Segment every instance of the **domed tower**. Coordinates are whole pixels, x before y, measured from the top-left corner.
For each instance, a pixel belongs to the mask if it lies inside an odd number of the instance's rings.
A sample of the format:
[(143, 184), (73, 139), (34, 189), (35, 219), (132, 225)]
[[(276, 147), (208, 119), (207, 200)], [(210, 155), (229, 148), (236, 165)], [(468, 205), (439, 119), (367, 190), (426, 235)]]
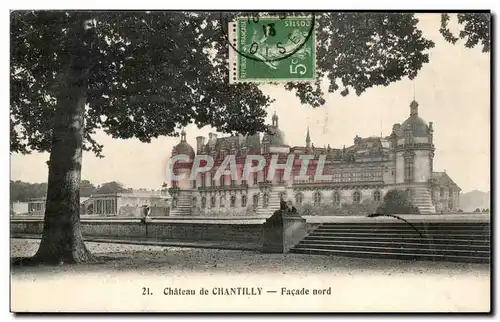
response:
[(285, 137), (284, 132), (279, 129), (278, 124), (278, 117), (275, 112), (272, 118), (272, 125), (268, 125), (268, 131), (263, 135), (262, 142), (262, 147), (263, 153), (268, 153), (273, 152), (271, 148), (277, 147), (281, 147), (285, 145)]
[(193, 161), (195, 156), (195, 152), (193, 148), (187, 143), (186, 138), (186, 132), (182, 129), (181, 136), (181, 140), (172, 150), (172, 157), (174, 156), (183, 154), (188, 156), (188, 160), (182, 160), (176, 161), (173, 167), (173, 171), (175, 175), (184, 176), (180, 180), (171, 182), (171, 187), (176, 187), (182, 190), (188, 190), (192, 188), (192, 183), (190, 179), (191, 170)]
[(410, 115), (408, 119), (404, 121), (400, 128), (396, 141), (396, 184), (401, 187), (410, 192), (411, 198), (414, 205), (417, 206), (422, 214), (435, 213), (435, 209), (432, 202), (431, 189), (430, 185), (432, 176), (434, 150), (432, 122), (428, 126), (423, 119), (419, 117), (418, 108), (419, 104), (414, 99), (410, 105)]

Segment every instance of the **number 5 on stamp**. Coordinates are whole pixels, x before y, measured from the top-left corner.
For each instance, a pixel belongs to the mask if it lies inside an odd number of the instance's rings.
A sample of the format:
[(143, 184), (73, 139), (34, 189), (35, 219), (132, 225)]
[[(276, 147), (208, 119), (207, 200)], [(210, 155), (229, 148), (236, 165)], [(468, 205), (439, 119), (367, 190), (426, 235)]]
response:
[(229, 57), (230, 83), (251, 82), (308, 82), (316, 80), (316, 39), (313, 14), (308, 16), (277, 17), (267, 16), (237, 17), (235, 21), (229, 23)]

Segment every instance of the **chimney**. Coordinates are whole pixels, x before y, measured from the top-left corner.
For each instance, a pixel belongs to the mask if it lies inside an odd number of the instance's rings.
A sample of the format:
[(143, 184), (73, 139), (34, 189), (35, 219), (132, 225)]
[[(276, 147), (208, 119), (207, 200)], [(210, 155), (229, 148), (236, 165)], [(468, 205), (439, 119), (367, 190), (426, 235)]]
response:
[(205, 141), (205, 137), (201, 136), (197, 136), (199, 137), (196, 137), (197, 145), (197, 154), (203, 153), (202, 152)]

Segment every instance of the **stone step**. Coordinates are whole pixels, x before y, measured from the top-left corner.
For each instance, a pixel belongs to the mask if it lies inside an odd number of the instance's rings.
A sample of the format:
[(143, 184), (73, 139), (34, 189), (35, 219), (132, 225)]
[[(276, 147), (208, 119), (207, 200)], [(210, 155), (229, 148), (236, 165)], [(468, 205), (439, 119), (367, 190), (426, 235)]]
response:
[[(324, 227), (320, 227), (315, 230), (317, 232), (329, 232), (333, 233), (354, 232), (376, 234), (392, 233), (415, 232), (414, 228), (408, 225), (407, 227), (387, 228), (382, 227), (380, 228), (371, 228), (367, 227), (361, 228), (346, 228), (330, 227), (328, 226)], [(479, 228), (468, 229), (464, 227), (453, 228), (445, 229), (441, 229), (437, 227), (429, 229), (421, 228), (415, 228), (423, 234), (430, 233), (434, 234), (438, 233), (442, 233), (447, 235), (460, 234), (480, 234), (489, 235), (489, 232), (483, 229)]]
[[(325, 231), (327, 232), (319, 231), (315, 231), (309, 236), (316, 236), (314, 237), (325, 236), (348, 237), (352, 236), (359, 237), (369, 237), (375, 234), (372, 232), (358, 232), (354, 231), (350, 232), (333, 232)], [(451, 234), (447, 234), (440, 236), (426, 236), (422, 231), (421, 233), (424, 239), (437, 238), (445, 238), (452, 237), (456, 239), (482, 239), (489, 240), (489, 235), (477, 234), (479, 235), (468, 234), (464, 232), (460, 233)], [(418, 232), (414, 231), (406, 231), (404, 232), (395, 232), (381, 233), (377, 233), (377, 236), (389, 238), (397, 238), (418, 237), (420, 236)]]
[(475, 263), (489, 263), (489, 258), (474, 256), (458, 256), (438, 254), (405, 253), (393, 252), (386, 251), (382, 252), (372, 251), (365, 251), (355, 252), (348, 250), (331, 250), (307, 248), (294, 248), (290, 252), (305, 254), (328, 255), (364, 258), (382, 258), (406, 260), (418, 260), (441, 261), (466, 262)]
[(311, 232), (292, 249), (292, 253), (377, 258), (390, 258), (420, 260), (438, 260), (464, 262), (489, 263), (491, 255), (491, 240), (489, 223), (476, 222), (468, 223), (415, 223), (414, 227), (420, 231), (415, 231), (412, 227), (404, 223), (389, 223), (378, 222), (374, 223), (327, 223), (320, 225)]
[(340, 239), (307, 238), (305, 238), (299, 244), (318, 244), (334, 246), (343, 245), (375, 246), (386, 247), (386, 246), (411, 247), (434, 248), (438, 247), (441, 249), (467, 249), (471, 247), (484, 251), (489, 251), (490, 247), (489, 243), (485, 242), (457, 242), (446, 244), (436, 244), (431, 241), (421, 240), (407, 240), (403, 241), (395, 240), (366, 240), (350, 239), (352, 240)]
[(472, 256), (489, 258), (491, 254), (489, 250), (477, 250), (472, 247), (464, 249), (450, 249), (417, 247), (413, 247), (406, 245), (397, 247), (396, 245), (391, 246), (385, 245), (386, 246), (374, 245), (369, 246), (363, 245), (328, 245), (312, 243), (300, 243), (296, 248), (309, 249), (324, 249), (334, 251), (340, 250), (345, 251), (350, 251), (348, 250), (359, 252), (371, 251), (384, 252), (394, 252), (404, 254), (414, 254), (416, 253), (429, 255), (430, 254), (440, 254), (448, 256)]

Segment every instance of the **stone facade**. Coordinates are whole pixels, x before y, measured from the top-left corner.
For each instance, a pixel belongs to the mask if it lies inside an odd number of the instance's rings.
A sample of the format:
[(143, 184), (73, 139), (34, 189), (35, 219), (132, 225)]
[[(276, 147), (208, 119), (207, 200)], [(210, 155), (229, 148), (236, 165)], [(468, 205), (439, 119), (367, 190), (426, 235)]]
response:
[[(450, 180), (435, 180), (440, 176), (433, 171), (434, 148), (433, 137), (433, 124), (424, 122), (418, 115), (418, 103), (414, 100), (410, 106), (410, 117), (401, 124), (394, 124), (391, 135), (385, 137), (374, 136), (363, 138), (356, 136), (353, 145), (337, 149), (328, 147), (318, 148), (312, 144), (308, 129), (306, 136), (306, 146), (293, 146), (285, 145), (285, 137), (278, 125), (278, 115), (274, 115), (268, 132), (262, 135), (245, 136), (241, 135), (219, 138), (211, 132), (207, 141), (202, 137), (197, 137), (196, 152), (186, 141), (186, 132), (182, 133), (180, 143), (173, 148), (172, 155), (186, 154), (190, 157), (189, 161), (177, 162), (174, 167), (174, 174), (185, 174), (181, 181), (171, 181), (172, 207), (172, 215), (220, 215), (249, 216), (260, 215), (267, 217), (278, 208), (280, 199), (291, 199), (298, 208), (307, 203), (319, 206), (329, 204), (337, 205), (371, 203), (380, 204), (389, 189), (399, 189), (409, 191), (413, 202), (419, 209), (421, 213), (434, 213), (448, 202), (436, 194), (445, 189), (447, 194), (452, 189), (453, 201), (447, 209), (454, 210), (458, 209), (460, 188)], [(219, 180), (215, 180), (215, 173), (227, 156), (234, 154), (238, 172), (241, 174), (246, 162), (246, 155), (263, 155), (267, 161), (263, 170), (252, 174), (245, 181), (242, 175), (235, 180), (228, 176), (222, 176)], [(194, 158), (197, 154), (210, 155), (214, 160), (214, 166), (209, 172), (198, 173), (195, 180), (189, 180)], [(277, 156), (277, 164), (292, 162), (292, 170), (288, 178), (283, 170), (277, 170), (273, 177), (269, 172), (271, 161)], [(311, 156), (304, 178), (298, 178), (303, 161), (299, 157), (305, 155)], [(323, 171), (316, 173), (319, 158), (325, 158)], [(320, 174), (333, 176), (321, 181)]]

